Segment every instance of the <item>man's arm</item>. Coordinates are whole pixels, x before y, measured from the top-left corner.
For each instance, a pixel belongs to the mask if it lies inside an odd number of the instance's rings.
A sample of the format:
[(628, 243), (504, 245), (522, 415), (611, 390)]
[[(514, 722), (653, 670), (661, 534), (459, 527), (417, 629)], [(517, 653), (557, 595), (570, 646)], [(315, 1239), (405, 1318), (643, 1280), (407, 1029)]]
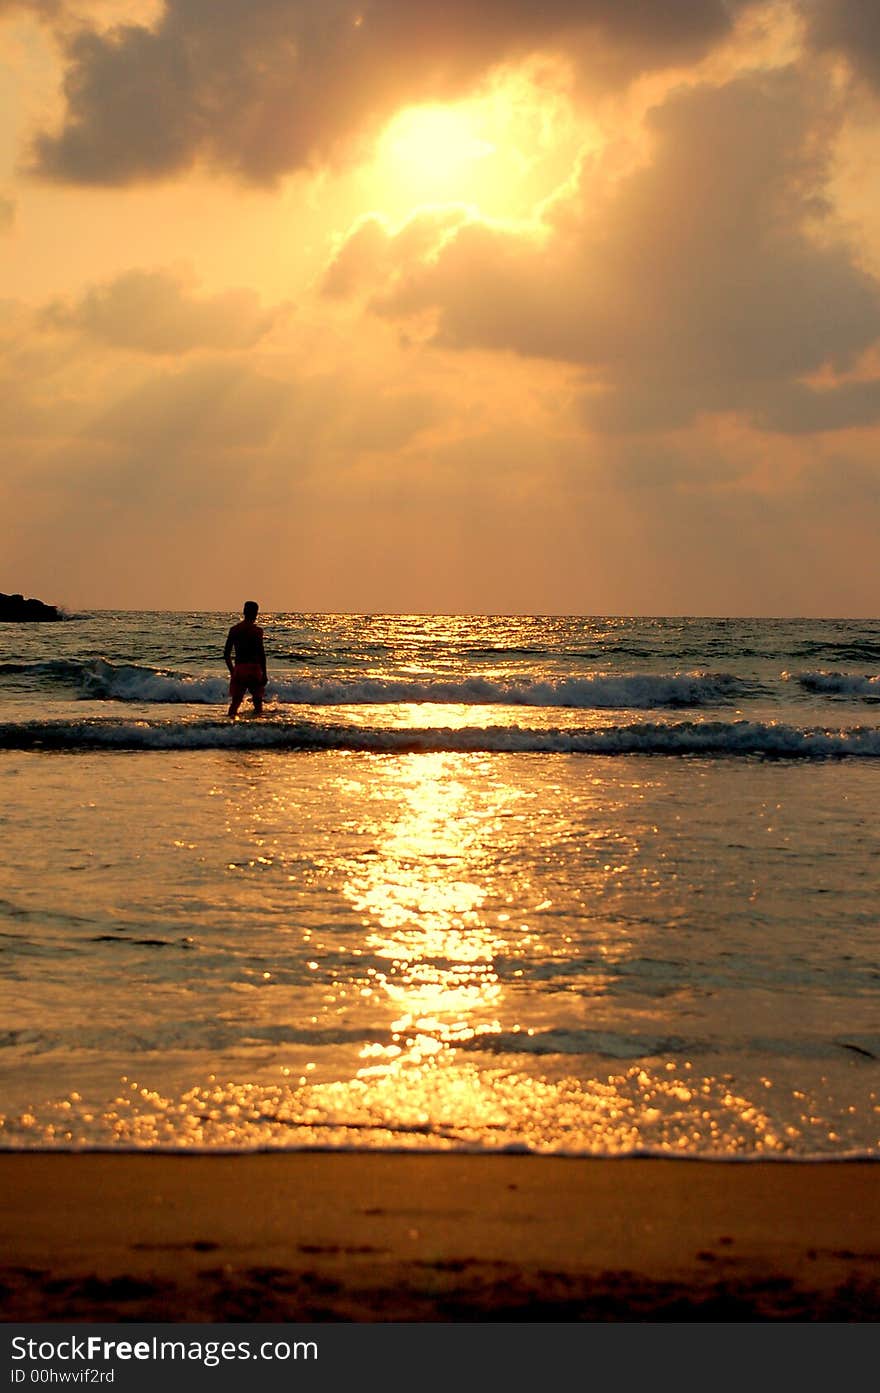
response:
[(232, 653), (234, 637), (234, 631), (232, 627), (228, 634), (224, 650), (224, 661), (231, 675), (233, 669)]
[(262, 670), (262, 674), (264, 685), (267, 681), (267, 665), (266, 658), (263, 635), (261, 630), (259, 637), (258, 645), (259, 653), (259, 660)]

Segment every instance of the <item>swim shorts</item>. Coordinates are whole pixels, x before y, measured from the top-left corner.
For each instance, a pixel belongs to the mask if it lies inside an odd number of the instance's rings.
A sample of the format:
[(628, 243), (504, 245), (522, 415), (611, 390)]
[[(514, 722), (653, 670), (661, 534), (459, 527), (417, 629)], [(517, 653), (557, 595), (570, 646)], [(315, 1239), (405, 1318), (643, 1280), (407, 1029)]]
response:
[(258, 663), (235, 663), (230, 678), (229, 691), (231, 697), (241, 697), (247, 690), (254, 694), (262, 694), (266, 684), (263, 677), (262, 669)]

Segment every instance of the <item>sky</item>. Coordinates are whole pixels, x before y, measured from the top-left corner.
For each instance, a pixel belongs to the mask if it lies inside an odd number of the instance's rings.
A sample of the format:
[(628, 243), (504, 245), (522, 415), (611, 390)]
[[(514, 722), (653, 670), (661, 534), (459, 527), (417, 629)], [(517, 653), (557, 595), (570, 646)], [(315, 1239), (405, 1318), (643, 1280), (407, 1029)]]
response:
[(0, 0), (0, 504), (6, 522), (0, 586), (72, 608), (236, 610), (251, 595), (268, 611), (878, 616), (880, 608), (880, 5), (866, 0), (242, 0)]

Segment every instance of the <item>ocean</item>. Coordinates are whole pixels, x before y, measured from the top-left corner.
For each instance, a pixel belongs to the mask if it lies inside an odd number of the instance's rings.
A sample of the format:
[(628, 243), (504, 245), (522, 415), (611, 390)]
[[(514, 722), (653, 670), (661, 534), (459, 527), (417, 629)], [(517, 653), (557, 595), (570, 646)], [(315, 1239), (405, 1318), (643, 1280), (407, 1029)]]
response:
[(238, 614), (92, 612), (47, 624), (0, 624), (0, 972), (0, 1148), (78, 1150), (410, 1149), (809, 1160), (880, 1154), (880, 846), (880, 621), (262, 614), (269, 666), (266, 715), (227, 721), (223, 639)]

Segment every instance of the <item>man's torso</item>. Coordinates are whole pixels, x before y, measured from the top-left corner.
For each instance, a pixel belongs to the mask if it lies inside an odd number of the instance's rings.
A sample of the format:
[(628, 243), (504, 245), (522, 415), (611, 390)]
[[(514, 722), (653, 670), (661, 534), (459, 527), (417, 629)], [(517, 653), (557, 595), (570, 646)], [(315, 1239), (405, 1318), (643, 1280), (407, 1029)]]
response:
[(250, 663), (262, 665), (264, 659), (263, 638), (263, 631), (258, 625), (245, 621), (241, 621), (230, 629), (229, 639), (234, 651), (236, 663)]

